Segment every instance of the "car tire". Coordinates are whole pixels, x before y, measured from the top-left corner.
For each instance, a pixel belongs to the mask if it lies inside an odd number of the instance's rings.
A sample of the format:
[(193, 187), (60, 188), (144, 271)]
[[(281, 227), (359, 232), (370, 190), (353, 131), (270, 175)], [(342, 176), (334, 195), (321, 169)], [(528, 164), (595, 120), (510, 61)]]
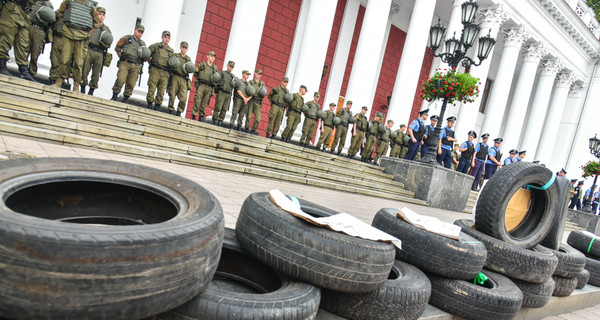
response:
[(559, 250), (555, 250), (549, 249), (555, 254), (558, 259), (557, 267), (553, 275), (566, 278), (575, 278), (581, 273), (584, 268), (586, 260), (585, 255), (576, 249), (565, 243), (561, 243)]
[(531, 249), (526, 249), (494, 238), (478, 231), (472, 228), (473, 224), (471, 220), (457, 220), (454, 223), (462, 228), (462, 231), (480, 241), (484, 244), (487, 250), (486, 268), (505, 275), (512, 278), (535, 283), (544, 283), (551, 277), (555, 270), (558, 263), (558, 258), (553, 254), (551, 250), (539, 245)]
[(292, 320), (315, 319), (319, 307), (320, 295), (320, 290), (315, 286), (292, 279), (276, 271), (244, 252), (237, 240), (233, 229), (226, 229), (220, 261), (215, 276), (205, 291), (185, 304), (155, 318), (158, 319), (245, 319), (280, 320)]
[(511, 279), (516, 286), (522, 291), (524, 297), (522, 307), (535, 308), (540, 308), (546, 305), (549, 301), (553, 294), (555, 285), (554, 281), (551, 276), (547, 281), (541, 284), (528, 282), (516, 279)]
[(586, 263), (585, 268), (590, 274), (589, 279), (587, 283), (594, 286), (600, 287), (600, 260), (595, 259), (597, 258), (591, 257), (586, 255)]
[(135, 164), (104, 160), (73, 158), (41, 158), (0, 162), (0, 194), (3, 200), (0, 206), (0, 259), (2, 266), (0, 280), (0, 317), (15, 319), (81, 319), (92, 318), (115, 319), (139, 319), (166, 311), (186, 302), (204, 290), (212, 277), (218, 264), (223, 235), (223, 215), (220, 203), (211, 193), (193, 181), (164, 171)]
[(600, 239), (589, 235), (584, 233), (580, 231), (575, 230), (570, 232), (567, 239), (567, 243), (574, 248), (587, 255), (592, 256), (596, 258), (600, 258)]
[(577, 284), (577, 278), (567, 278), (556, 276), (552, 276), (552, 277), (555, 282), (555, 287), (552, 295), (554, 296), (561, 297), (566, 297), (571, 295), (576, 288)]
[[(387, 279), (394, 262), (395, 248), (391, 243), (372, 241), (354, 237), (311, 224), (284, 211), (272, 202), (268, 193), (252, 193), (243, 203), (236, 225), (236, 233), (238, 240), (244, 249), (259, 260), (271, 266), (278, 271), (290, 276), (326, 289), (337, 291), (355, 293), (374, 291), (381, 287)], [(300, 201), (301, 207), (305, 212), (314, 216), (328, 216), (337, 212), (305, 201)]]
[(384, 208), (378, 211), (372, 222), (373, 226), (389, 234), (394, 236), (402, 241), (402, 249), (396, 249), (397, 258), (413, 265), (424, 271), (455, 279), (473, 279), (483, 268), (487, 255), (487, 250), (481, 242), (463, 232), (460, 236), (460, 241), (441, 236), (415, 226), (403, 220), (396, 217), (397, 209)]
[(476, 206), (475, 223), (477, 230), (492, 237), (520, 247), (531, 248), (539, 244), (550, 233), (557, 211), (552, 209), (559, 206), (561, 194), (558, 184), (554, 183), (546, 190), (531, 189), (532, 203), (529, 211), (522, 222), (509, 232), (505, 225), (505, 214), (508, 204), (515, 192), (526, 185), (543, 186), (554, 177), (553, 173), (545, 167), (525, 162), (520, 162), (504, 167), (491, 177), (481, 192)]
[(476, 285), (473, 280), (460, 280), (447, 278), (432, 274), (428, 274), (432, 287), (432, 293), (429, 303), (447, 312), (466, 319), (479, 320), (496, 320), (513, 319), (521, 308), (523, 299), (523, 295), (519, 288), (509, 279), (502, 275), (486, 270), (482, 271), (489, 279), (482, 285)]
[(590, 272), (587, 270), (585, 268), (577, 278), (577, 282), (576, 289), (580, 289), (584, 288), (587, 284), (589, 280), (590, 276)]
[(382, 287), (375, 291), (371, 292), (358, 294), (344, 293), (328, 290), (324, 290), (322, 294), (321, 308), (342, 317), (355, 320), (368, 319), (388, 320), (403, 319), (407, 320), (419, 318), (423, 313), (431, 295), (431, 284), (426, 275), (416, 267), (396, 259), (389, 278)]

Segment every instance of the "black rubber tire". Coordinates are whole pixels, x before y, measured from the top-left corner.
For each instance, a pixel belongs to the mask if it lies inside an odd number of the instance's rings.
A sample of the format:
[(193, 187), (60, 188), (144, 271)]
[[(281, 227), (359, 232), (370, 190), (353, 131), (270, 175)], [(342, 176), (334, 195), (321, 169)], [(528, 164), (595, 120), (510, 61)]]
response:
[(540, 308), (547, 304), (552, 296), (554, 289), (555, 284), (553, 279), (551, 276), (547, 281), (541, 284), (528, 282), (516, 279), (511, 279), (516, 286), (520, 289), (524, 296), (523, 300), (522, 307), (536, 308)]
[(567, 278), (575, 278), (581, 273), (584, 268), (586, 260), (585, 259), (585, 255), (574, 248), (565, 243), (561, 243), (559, 250), (555, 250), (549, 249), (555, 254), (558, 259), (558, 264), (553, 276), (557, 276)]
[(600, 260), (598, 260), (592, 257), (588, 256), (586, 256), (586, 262), (585, 269), (591, 274), (587, 283), (594, 286), (600, 287)]
[(519, 288), (508, 278), (496, 273), (484, 269), (483, 273), (490, 279), (486, 283), (489, 287), (475, 285), (473, 280), (459, 280), (447, 278), (431, 274), (427, 274), (430, 279), (432, 287), (432, 293), (429, 303), (447, 312), (461, 317), (466, 319), (479, 320), (496, 320), (513, 319), (520, 309), (523, 299), (523, 295)]
[(587, 255), (592, 256), (596, 258), (600, 258), (600, 238), (592, 237), (580, 231), (574, 230), (576, 231), (571, 231), (567, 239), (567, 243), (574, 248)]
[(555, 282), (555, 286), (554, 290), (552, 294), (553, 296), (562, 297), (566, 297), (571, 295), (576, 288), (577, 284), (577, 278), (567, 278), (556, 276), (551, 276)]
[[(105, 160), (73, 158), (54, 158), (50, 159), (28, 159), (0, 162), (0, 196), (3, 200), (0, 210), (0, 262), (0, 317), (15, 319), (138, 319), (166, 311), (184, 303), (200, 293), (206, 288), (217, 267), (223, 235), (223, 215), (220, 203), (212, 194), (193, 181), (171, 173), (139, 165)], [(106, 215), (97, 218), (99, 211)], [(114, 224), (101, 226), (101, 222)]]
[(558, 263), (558, 260), (551, 250), (539, 245), (531, 249), (527, 249), (507, 243), (484, 234), (472, 228), (473, 224), (471, 220), (456, 220), (454, 223), (462, 228), (462, 231), (480, 241), (484, 244), (487, 250), (486, 268), (505, 275), (512, 278), (535, 283), (544, 283), (551, 277), (555, 270)]
[(476, 206), (475, 217), (475, 225), (479, 231), (495, 238), (520, 247), (529, 248), (535, 247), (549, 234), (557, 211), (551, 209), (559, 205), (561, 194), (558, 184), (554, 183), (545, 191), (531, 189), (532, 199), (531, 209), (519, 226), (509, 232), (505, 228), (505, 211), (511, 198), (517, 190), (528, 184), (540, 187), (544, 186), (553, 176), (552, 172), (545, 167), (526, 162), (520, 162), (513, 165), (504, 167), (491, 177), (481, 192)]
[(587, 270), (585, 268), (577, 278), (577, 282), (576, 289), (580, 289), (584, 288), (587, 284), (590, 278), (590, 272)]
[(185, 304), (157, 317), (158, 319), (243, 319), (283, 320), (315, 319), (319, 306), (320, 296), (320, 289), (312, 285), (294, 280), (274, 270), (243, 251), (235, 236), (235, 230), (226, 228), (221, 258), (215, 277), (204, 292)]
[[(239, 242), (250, 254), (279, 271), (290, 276), (320, 287), (337, 291), (354, 293), (374, 291), (381, 287), (387, 279), (394, 262), (395, 248), (391, 243), (373, 241), (357, 238), (316, 226), (293, 216), (279, 208), (271, 201), (268, 193), (252, 193), (243, 203), (236, 225), (236, 234)], [(327, 216), (337, 212), (305, 201), (301, 201), (301, 206), (305, 212), (314, 216)]]
[(396, 249), (396, 257), (413, 265), (424, 271), (455, 279), (472, 279), (482, 270), (486, 260), (487, 254), (485, 246), (479, 241), (464, 233), (460, 235), (460, 241), (447, 238), (416, 227), (396, 217), (397, 209), (384, 208), (378, 211), (373, 220), (372, 225), (385, 232), (396, 237), (402, 241), (402, 250)]
[(416, 267), (396, 259), (389, 278), (380, 289), (372, 292), (358, 294), (344, 293), (323, 289), (320, 307), (335, 314), (348, 319), (358, 320), (367, 319), (390, 320), (403, 319), (407, 320), (420, 318), (427, 305), (431, 294), (431, 284), (426, 275)]

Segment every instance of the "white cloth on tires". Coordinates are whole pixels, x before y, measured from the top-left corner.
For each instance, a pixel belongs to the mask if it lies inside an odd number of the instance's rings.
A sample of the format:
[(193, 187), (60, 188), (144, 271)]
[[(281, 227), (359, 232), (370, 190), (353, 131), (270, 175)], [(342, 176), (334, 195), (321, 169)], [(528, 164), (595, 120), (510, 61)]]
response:
[(340, 213), (326, 217), (314, 217), (306, 213), (290, 199), (277, 189), (269, 191), (271, 201), (283, 210), (295, 216), (318, 226), (326, 227), (334, 231), (340, 232), (355, 237), (369, 240), (389, 242), (393, 244), (400, 250), (402, 241), (384, 232), (369, 225), (349, 214), (345, 213)]

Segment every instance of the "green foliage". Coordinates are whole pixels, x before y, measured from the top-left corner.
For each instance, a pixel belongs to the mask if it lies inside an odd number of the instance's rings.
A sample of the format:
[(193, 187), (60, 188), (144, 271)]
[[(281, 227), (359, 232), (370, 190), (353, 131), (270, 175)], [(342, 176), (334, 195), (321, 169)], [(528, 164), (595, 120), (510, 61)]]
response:
[(465, 103), (474, 101), (479, 94), (479, 79), (472, 76), (468, 73), (457, 73), (455, 68), (453, 68), (449, 71), (445, 70), (441, 72), (440, 68), (429, 80), (419, 82), (423, 89), (422, 96), (426, 100), (431, 101), (439, 99), (448, 99), (448, 103), (452, 103), (456, 101), (460, 101)]
[(595, 16), (596, 20), (600, 21), (600, 0), (587, 0), (586, 3), (595, 13)]
[(581, 166), (583, 173), (582, 177), (585, 178), (592, 176), (599, 175), (600, 173), (600, 163), (599, 163), (595, 161), (589, 161), (583, 166)]

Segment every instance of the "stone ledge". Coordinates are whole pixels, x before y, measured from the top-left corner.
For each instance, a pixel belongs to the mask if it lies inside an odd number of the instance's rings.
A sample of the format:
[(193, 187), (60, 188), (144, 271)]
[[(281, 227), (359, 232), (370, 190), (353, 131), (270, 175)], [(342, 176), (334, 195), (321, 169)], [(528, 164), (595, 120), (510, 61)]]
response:
[(576, 224), (581, 228), (583, 228), (588, 231), (597, 234), (600, 232), (600, 226), (599, 224), (600, 216), (590, 213), (578, 210), (568, 209), (568, 220)]

